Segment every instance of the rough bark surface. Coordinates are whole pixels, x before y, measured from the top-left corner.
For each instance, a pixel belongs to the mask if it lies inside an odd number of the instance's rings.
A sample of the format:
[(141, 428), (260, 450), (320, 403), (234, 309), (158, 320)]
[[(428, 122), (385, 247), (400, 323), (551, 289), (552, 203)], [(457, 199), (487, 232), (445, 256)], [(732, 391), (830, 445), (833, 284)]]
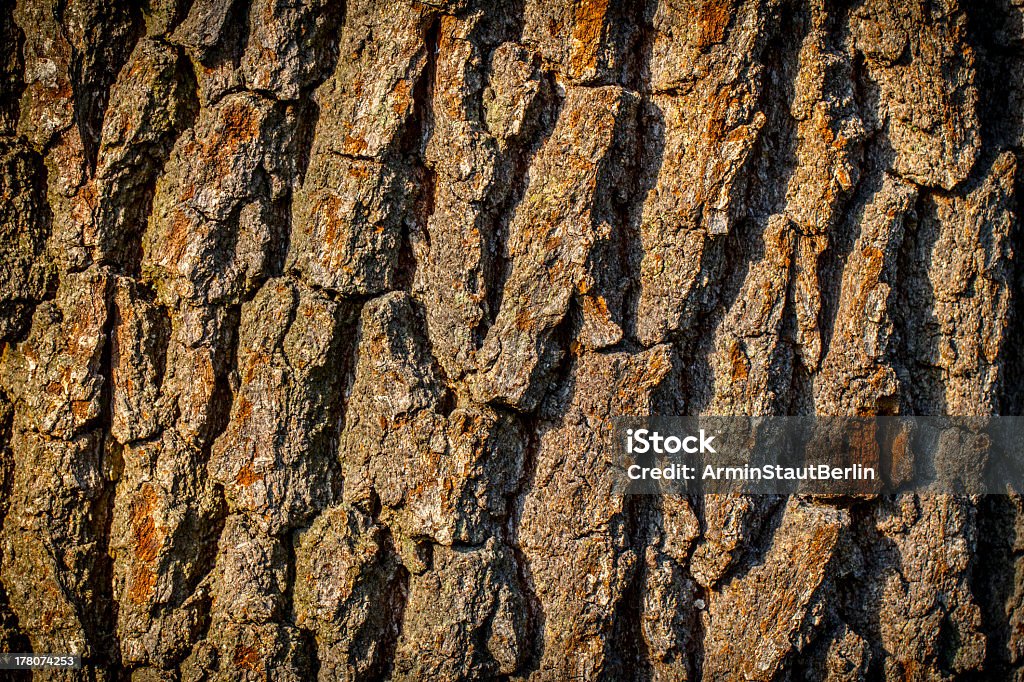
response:
[(1024, 109), (1024, 7), (1016, 0), (435, 0), (149, 0), (19, 0), (0, 4), (0, 651), (80, 652), (86, 668), (37, 676), (57, 680), (818, 680), (1024, 679), (1024, 507), (1018, 498), (815, 499), (755, 497), (628, 499), (611, 495), (609, 417), (624, 414), (1020, 414), (1024, 400), (1022, 274), (1018, 256)]

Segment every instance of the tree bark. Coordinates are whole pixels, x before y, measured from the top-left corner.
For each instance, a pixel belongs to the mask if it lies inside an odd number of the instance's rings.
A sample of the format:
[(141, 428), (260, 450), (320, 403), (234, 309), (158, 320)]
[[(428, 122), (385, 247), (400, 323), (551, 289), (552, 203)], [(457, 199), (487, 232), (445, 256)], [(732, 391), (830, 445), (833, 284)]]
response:
[(1021, 414), (1022, 382), (1019, 159), (1024, 138), (1024, 10), (1013, 0), (617, 0), (347, 0), (150, 0), (20, 0), (0, 13), (0, 650), (82, 654), (86, 665), (45, 678), (76, 680), (689, 680), (1024, 679), (1022, 501), (1017, 497), (908, 496), (840, 499), (759, 496), (631, 498), (610, 493), (608, 418), (640, 414)]

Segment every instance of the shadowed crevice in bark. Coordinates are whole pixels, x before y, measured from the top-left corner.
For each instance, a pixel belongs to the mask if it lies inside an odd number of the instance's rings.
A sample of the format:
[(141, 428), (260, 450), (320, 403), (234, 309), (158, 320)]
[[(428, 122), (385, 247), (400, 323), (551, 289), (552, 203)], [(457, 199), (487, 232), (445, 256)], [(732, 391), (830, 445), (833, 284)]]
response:
[(396, 290), (409, 290), (415, 278), (418, 265), (414, 243), (422, 239), (429, 250), (430, 245), (427, 225), (434, 212), (437, 180), (435, 172), (425, 162), (424, 156), (426, 144), (433, 130), (432, 106), (435, 96), (435, 81), (437, 77), (437, 55), (439, 47), (440, 17), (435, 17), (426, 25), (423, 40), (426, 62), (419, 79), (414, 84), (412, 94), (412, 109), (400, 142), (398, 155), (408, 166), (408, 174), (414, 185), (411, 215), (403, 220), (395, 286)]
[[(509, 227), (513, 217), (525, 194), (530, 177), (529, 170), (536, 156), (553, 131), (563, 104), (552, 72), (541, 72), (541, 90), (524, 114), (524, 133), (511, 141), (509, 150), (503, 157), (503, 169), (512, 179), (511, 185), (495, 187), (494, 199), (488, 198), (487, 205), (490, 210), (481, 213), (479, 221), (489, 224), (490, 258), (484, 271), (487, 284), (486, 311), (478, 331), (479, 345), (494, 322), (502, 305), (506, 283), (511, 272), (511, 261), (508, 251)], [(540, 69), (540, 62), (534, 62), (534, 68)]]
[[(94, 172), (99, 148), (100, 135), (111, 86), (121, 68), (128, 59), (132, 49), (142, 33), (141, 14), (132, 2), (115, 2), (98, 6), (95, 16), (75, 17), (72, 21), (82, 22), (86, 31), (86, 41), (95, 52), (85, 51), (72, 57), (72, 81), (76, 94), (76, 118), (88, 165)], [(57, 21), (67, 22), (67, 18), (58, 11)]]
[(978, 508), (978, 548), (973, 574), (972, 589), (981, 604), (984, 630), (988, 638), (985, 669), (995, 676), (1010, 676), (1020, 660), (1012, 645), (1013, 629), (1019, 626), (1018, 610), (1021, 603), (1021, 592), (1015, 580), (1015, 566), (1021, 559), (1021, 552), (1015, 543), (1016, 534), (1010, 530), (1017, 525), (1021, 513), (1019, 497), (985, 497)]
[(910, 414), (939, 415), (946, 414), (945, 388), (940, 367), (930, 365), (928, 359), (938, 356), (938, 323), (933, 313), (935, 302), (925, 264), (929, 262), (939, 237), (940, 226), (931, 213), (925, 199), (919, 198), (906, 221), (906, 234), (900, 249), (900, 262), (899, 267), (904, 285), (895, 295), (898, 301), (893, 314), (897, 337), (901, 345), (895, 357), (915, 359), (909, 366), (900, 369), (907, 379), (902, 383), (908, 388), (907, 395), (901, 395), (901, 411)]
[(5, 46), (0, 64), (0, 118), (0, 130), (4, 136), (12, 134), (16, 127), (19, 115), (19, 100), (25, 87), (23, 75), (24, 69), (23, 47), (24, 43), (24, 33), (16, 23), (13, 16), (14, 4), (9, 2), (0, 11), (0, 40)]
[[(795, 125), (790, 114), (796, 79), (800, 41), (807, 29), (807, 19), (802, 8), (792, 3), (785, 3), (765, 18), (766, 25), (754, 48), (757, 62), (763, 69), (761, 91), (755, 108), (764, 116), (765, 123), (732, 191), (733, 199), (727, 208), (732, 227), (723, 235), (708, 234), (697, 287), (688, 299), (685, 315), (686, 325), (680, 328), (677, 342), (685, 355), (691, 379), (686, 402), (689, 413), (707, 413), (715, 398), (713, 365), (723, 321), (738, 301), (752, 266), (765, 257), (763, 234), (767, 231), (769, 217), (780, 210), (791, 175), (796, 165)], [(768, 182), (753, 182), (750, 178), (767, 178)]]

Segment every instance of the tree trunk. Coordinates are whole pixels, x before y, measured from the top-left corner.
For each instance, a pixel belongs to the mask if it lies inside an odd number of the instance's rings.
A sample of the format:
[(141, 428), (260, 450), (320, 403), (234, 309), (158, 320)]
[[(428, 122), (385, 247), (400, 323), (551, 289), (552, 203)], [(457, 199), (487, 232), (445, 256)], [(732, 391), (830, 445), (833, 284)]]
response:
[(19, 0), (0, 12), (0, 650), (82, 654), (85, 666), (46, 679), (149, 680), (689, 680), (1024, 679), (1024, 511), (1018, 497), (791, 498), (763, 496), (625, 497), (609, 493), (607, 418), (651, 414), (1019, 414), (1023, 397), (1017, 167), (1024, 138), (1024, 10), (1011, 0), (618, 0), (313, 0), (150, 0)]

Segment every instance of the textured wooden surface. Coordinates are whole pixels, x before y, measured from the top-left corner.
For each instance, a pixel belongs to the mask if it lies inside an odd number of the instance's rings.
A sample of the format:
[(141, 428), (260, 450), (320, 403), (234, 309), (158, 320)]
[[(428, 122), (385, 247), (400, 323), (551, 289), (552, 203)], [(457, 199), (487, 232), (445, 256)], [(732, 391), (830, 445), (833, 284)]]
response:
[(1021, 414), (1020, 161), (1024, 132), (1024, 9), (1014, 0), (478, 0), (310, 0), (149, 0), (20, 0), (0, 5), (0, 651), (83, 653), (87, 668), (39, 679), (98, 680), (858, 680), (1024, 679), (1024, 541), (1020, 498), (781, 499), (765, 497), (625, 499), (611, 495), (608, 417), (624, 414)]

